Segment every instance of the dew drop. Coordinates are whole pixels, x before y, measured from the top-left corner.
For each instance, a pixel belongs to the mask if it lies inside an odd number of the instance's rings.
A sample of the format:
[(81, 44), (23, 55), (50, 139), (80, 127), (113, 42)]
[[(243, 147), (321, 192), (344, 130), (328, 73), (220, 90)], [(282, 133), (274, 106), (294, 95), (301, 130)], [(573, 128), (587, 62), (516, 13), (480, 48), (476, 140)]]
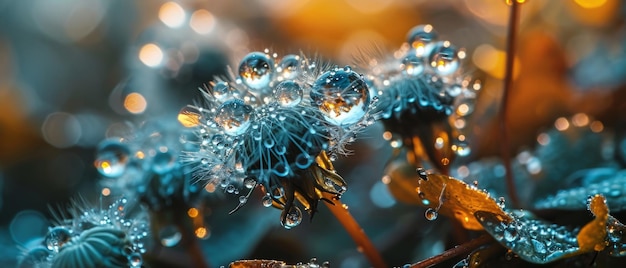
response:
[(70, 241), (71, 238), (71, 234), (69, 230), (64, 227), (53, 227), (48, 233), (45, 238), (44, 242), (46, 246), (48, 249), (53, 251), (58, 252), (61, 247), (66, 243)]
[(301, 66), (300, 56), (291, 54), (283, 57), (278, 66), (279, 66), (278, 70), (283, 79), (287, 80), (294, 79), (298, 76), (299, 72), (300, 72)]
[(269, 87), (272, 77), (274, 69), (274, 63), (272, 59), (267, 55), (263, 53), (259, 52), (252, 52), (245, 56), (240, 63), (239, 68), (239, 75), (243, 83), (249, 87), (256, 90), (260, 90)]
[(433, 49), (429, 57), (430, 66), (434, 69), (435, 73), (442, 75), (449, 75), (454, 73), (458, 70), (460, 63), (459, 58), (457, 54), (457, 50), (454, 46), (449, 44), (449, 42), (438, 42)]
[(435, 210), (431, 208), (428, 208), (425, 212), (425, 218), (430, 221), (436, 220), (438, 216), (438, 212)]
[(100, 143), (98, 147), (96, 159), (94, 163), (98, 171), (104, 176), (111, 178), (117, 178), (124, 174), (127, 165), (129, 161), (130, 150), (126, 144), (122, 143), (117, 139), (109, 139)]
[(163, 228), (159, 231), (159, 238), (162, 245), (166, 247), (173, 247), (177, 245), (180, 241), (182, 237), (182, 236), (177, 227), (173, 225), (170, 225)]
[(262, 203), (264, 207), (268, 207), (272, 206), (273, 201), (270, 195), (265, 195), (262, 199)]
[(315, 81), (310, 94), (313, 104), (317, 106), (328, 122), (338, 126), (347, 126), (356, 123), (363, 118), (369, 106), (370, 101), (369, 90), (364, 79), (357, 73), (353, 71), (345, 71), (344, 69), (336, 68), (332, 70), (324, 73)]
[(134, 253), (130, 253), (132, 254), (128, 255), (128, 260), (131, 267), (141, 267), (142, 263), (143, 265), (143, 260), (140, 254), (136, 252)]
[(247, 198), (246, 196), (240, 196), (239, 199), (239, 203), (244, 204), (246, 203), (248, 199)]
[(298, 83), (293, 81), (289, 80), (288, 81), (284, 81), (277, 85), (273, 92), (274, 97), (281, 106), (286, 107), (293, 107), (298, 105), (302, 101), (303, 95), (303, 91)]
[(415, 48), (423, 47), (431, 43), (436, 40), (437, 40), (438, 36), (437, 32), (436, 32), (431, 24), (427, 24), (425, 25), (418, 25), (414, 27), (408, 32), (407, 39), (408, 44)]
[(226, 134), (233, 136), (237, 136), (242, 134), (246, 132), (249, 127), (251, 123), (251, 117), (253, 108), (251, 106), (247, 105), (241, 100), (237, 99), (233, 99), (225, 102), (218, 108), (217, 114), (214, 119), (217, 124), (219, 124)]
[(222, 101), (226, 100), (230, 95), (230, 87), (228, 83), (223, 81), (218, 81), (220, 82), (215, 83), (211, 89), (212, 94), (217, 100)]
[(284, 228), (288, 229), (292, 229), (292, 228), (297, 226), (301, 223), (303, 216), (301, 211), (298, 207), (294, 206), (290, 209), (290, 211), (286, 213), (286, 216), (283, 222), (281, 222)]
[(243, 182), (244, 186), (248, 189), (251, 189), (255, 187), (256, 185), (256, 181), (252, 178), (249, 177), (245, 178)]
[(412, 76), (418, 76), (422, 74), (425, 68), (424, 63), (422, 58), (416, 55), (416, 53), (413, 49), (411, 52), (410, 50), (402, 61), (402, 72), (407, 75)]

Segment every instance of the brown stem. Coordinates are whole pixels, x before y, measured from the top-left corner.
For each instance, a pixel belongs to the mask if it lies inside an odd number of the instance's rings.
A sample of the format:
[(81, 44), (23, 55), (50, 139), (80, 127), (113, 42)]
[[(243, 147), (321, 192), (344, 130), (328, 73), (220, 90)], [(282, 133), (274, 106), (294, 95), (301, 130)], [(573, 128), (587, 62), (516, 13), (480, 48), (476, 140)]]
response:
[(379, 268), (388, 267), (380, 254), (363, 230), (350, 213), (347, 206), (342, 203), (335, 195), (328, 193), (323, 193), (324, 198), (331, 200), (335, 204), (331, 204), (328, 202), (324, 202), (333, 214), (356, 243), (359, 251), (363, 253), (370, 262), (373, 267)]
[(511, 0), (510, 16), (508, 26), (507, 44), (506, 65), (504, 80), (503, 94), (501, 104), (500, 113), (501, 147), (501, 155), (506, 173), (506, 181), (507, 191), (513, 208), (514, 207), (519, 207), (519, 200), (518, 198), (510, 160), (510, 147), (509, 134), (507, 128), (507, 111), (509, 96), (513, 83), (516, 35), (518, 26), (520, 9), (521, 7), (517, 0)]
[(422, 268), (429, 267), (460, 255), (468, 254), (480, 246), (489, 242), (493, 239), (489, 234), (484, 234), (468, 242), (447, 250), (440, 254), (426, 259), (411, 265), (410, 268)]

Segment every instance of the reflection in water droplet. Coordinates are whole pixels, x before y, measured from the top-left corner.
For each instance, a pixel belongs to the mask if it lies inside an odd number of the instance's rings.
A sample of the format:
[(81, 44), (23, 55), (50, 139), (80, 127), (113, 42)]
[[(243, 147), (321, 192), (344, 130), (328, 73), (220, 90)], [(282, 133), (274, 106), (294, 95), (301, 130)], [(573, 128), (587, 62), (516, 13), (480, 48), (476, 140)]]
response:
[(298, 207), (294, 206), (290, 209), (290, 211), (286, 213), (286, 218), (285, 216), (284, 222), (281, 222), (284, 228), (289, 229), (290, 229), (297, 226), (301, 223), (303, 216), (301, 211)]
[(272, 59), (267, 55), (263, 53), (259, 52), (252, 52), (245, 56), (240, 63), (239, 68), (239, 75), (241, 78), (242, 82), (252, 89), (259, 90), (269, 87), (272, 77), (274, 69), (274, 63)]
[(266, 195), (262, 198), (262, 202), (263, 206), (268, 207), (272, 206), (272, 202), (273, 203), (271, 196), (270, 198), (270, 195)]
[(328, 122), (340, 126), (347, 126), (358, 122), (365, 114), (368, 108), (370, 101), (369, 90), (362, 76), (355, 72), (339, 68), (336, 68), (321, 75), (316, 81), (313, 86), (310, 94), (313, 104), (317, 105), (320, 110)]
[(425, 212), (425, 218), (430, 221), (436, 220), (438, 216), (438, 212), (435, 210), (431, 208), (428, 208)]
[(460, 63), (456, 48), (448, 42), (438, 42), (435, 46), (431, 52), (429, 59), (430, 65), (438, 75), (449, 75), (454, 73), (458, 70)]
[(117, 139), (110, 139), (102, 141), (98, 147), (96, 159), (94, 164), (99, 172), (104, 176), (112, 178), (116, 178), (120, 176), (125, 172), (129, 159), (130, 150), (126, 144), (122, 143)]
[(128, 260), (131, 267), (141, 267), (142, 263), (143, 265), (143, 260), (140, 254), (136, 252), (134, 253), (130, 253), (132, 254), (128, 255)]
[(291, 54), (283, 57), (281, 61), (278, 66), (277, 70), (282, 78), (283, 80), (295, 79), (298, 75), (300, 71), (301, 67), (300, 56)]
[(177, 227), (173, 225), (169, 225), (161, 229), (159, 233), (159, 238), (162, 245), (166, 247), (173, 247), (177, 245), (180, 241), (182, 237), (182, 236)]
[(66, 243), (70, 241), (71, 237), (71, 234), (69, 230), (63, 227), (53, 227), (48, 233), (45, 238), (44, 242), (46, 246), (48, 249), (53, 251), (58, 252), (61, 247)]
[(279, 104), (284, 107), (292, 107), (296, 106), (301, 102), (303, 95), (303, 91), (298, 83), (293, 81), (289, 80), (288, 81), (284, 81), (277, 85), (274, 91), (274, 97)]
[(253, 108), (251, 106), (247, 105), (241, 100), (237, 99), (233, 99), (225, 102), (218, 108), (217, 114), (214, 119), (217, 124), (219, 124), (226, 134), (233, 136), (237, 136), (242, 134), (246, 132), (249, 127), (251, 123), (251, 116)]

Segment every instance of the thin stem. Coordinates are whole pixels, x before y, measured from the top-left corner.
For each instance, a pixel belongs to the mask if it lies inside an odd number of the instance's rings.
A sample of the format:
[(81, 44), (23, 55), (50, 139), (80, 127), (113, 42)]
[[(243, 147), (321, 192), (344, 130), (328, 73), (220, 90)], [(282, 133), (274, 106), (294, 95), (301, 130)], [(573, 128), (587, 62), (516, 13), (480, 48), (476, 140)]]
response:
[(480, 246), (489, 242), (493, 239), (489, 234), (484, 234), (468, 242), (447, 250), (440, 254), (426, 259), (411, 265), (410, 268), (421, 268), (430, 267), (452, 258), (456, 257), (460, 255), (465, 255), (470, 253), (474, 250)]
[(507, 127), (507, 120), (509, 96), (513, 83), (515, 51), (516, 35), (519, 21), (520, 5), (516, 0), (512, 0), (510, 7), (510, 16), (508, 26), (507, 44), (506, 67), (505, 71), (503, 93), (500, 111), (501, 149), (501, 155), (506, 173), (506, 182), (507, 190), (511, 203), (513, 207), (519, 207), (519, 201), (515, 185), (510, 158), (510, 146), (509, 135)]
[(335, 195), (328, 193), (323, 193), (324, 198), (331, 200), (334, 204), (324, 202), (333, 214), (356, 243), (359, 251), (363, 253), (370, 262), (373, 267), (379, 268), (388, 267), (382, 258), (382, 257), (369, 238), (350, 213), (347, 206), (342, 203)]

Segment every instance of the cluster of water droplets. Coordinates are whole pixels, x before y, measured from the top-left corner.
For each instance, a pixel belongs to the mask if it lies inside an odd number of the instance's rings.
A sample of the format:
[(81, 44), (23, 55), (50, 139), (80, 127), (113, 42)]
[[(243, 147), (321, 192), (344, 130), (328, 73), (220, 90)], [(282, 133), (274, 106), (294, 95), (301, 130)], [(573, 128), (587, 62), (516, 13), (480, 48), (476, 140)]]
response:
[[(271, 206), (286, 193), (279, 182), (299, 176), (315, 162), (315, 158), (323, 151), (327, 152), (331, 161), (345, 152), (345, 145), (354, 140), (354, 136), (361, 128), (374, 123), (369, 111), (374, 102), (364, 78), (349, 67), (330, 67), (301, 55), (290, 54), (281, 57), (266, 50), (262, 52), (251, 52), (244, 57), (229, 78), (217, 79), (202, 91), (205, 98), (203, 105), (190, 105), (182, 109), (178, 118), (184, 126), (193, 128), (197, 137), (196, 149), (184, 152), (183, 161), (197, 164), (195, 176), (206, 181), (211, 188), (222, 188), (226, 193), (239, 194), (240, 204), (246, 203), (251, 191), (258, 185), (263, 185), (268, 195), (262, 200), (263, 206)], [(284, 227), (297, 226), (301, 220), (301, 212), (289, 211), (283, 223)], [(245, 193), (240, 193), (240, 189), (245, 189)]]
[(475, 216), (484, 228), (488, 232), (498, 241), (514, 252), (521, 258), (527, 261), (535, 263), (548, 263), (564, 256), (578, 251), (577, 230), (572, 230), (564, 226), (547, 223), (537, 219), (529, 213), (525, 211), (515, 211), (510, 214), (513, 220), (509, 222), (502, 220), (501, 216), (485, 211), (477, 211)]
[[(465, 51), (457, 49), (450, 41), (440, 41), (438, 34), (431, 25), (418, 25), (409, 31), (406, 42), (390, 57), (378, 59), (374, 58), (366, 61), (362, 65), (369, 70), (367, 78), (374, 92), (380, 99), (377, 109), (383, 122), (391, 124), (401, 124), (410, 119), (413, 123), (427, 125), (434, 121), (440, 121), (450, 125), (454, 131), (449, 143), (438, 145), (448, 147), (458, 155), (467, 156), (470, 152), (466, 135), (468, 127), (467, 118), (473, 111), (477, 92), (481, 87), (480, 82), (461, 75), (461, 61), (465, 56)], [(392, 139), (393, 146), (401, 145), (396, 139)]]
[(32, 267), (38, 265), (49, 265), (53, 267), (81, 267), (103, 265), (114, 265), (111, 267), (140, 267), (143, 262), (141, 254), (146, 253), (145, 242), (149, 230), (147, 218), (144, 214), (140, 213), (129, 215), (127, 210), (129, 202), (126, 198), (117, 200), (105, 209), (96, 209), (77, 204), (70, 213), (73, 218), (61, 219), (59, 224), (51, 228), (43, 239), (42, 244), (30, 249), (25, 255), (21, 262), (21, 267)]

